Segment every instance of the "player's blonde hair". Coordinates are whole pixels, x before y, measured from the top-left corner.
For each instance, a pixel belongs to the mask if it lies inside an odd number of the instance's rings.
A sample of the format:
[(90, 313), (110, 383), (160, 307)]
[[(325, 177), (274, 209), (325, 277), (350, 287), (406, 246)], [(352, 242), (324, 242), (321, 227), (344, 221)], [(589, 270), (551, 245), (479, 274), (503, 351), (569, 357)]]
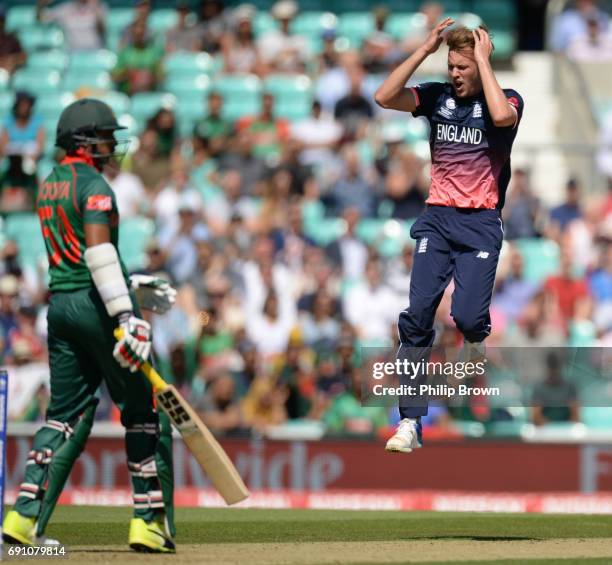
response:
[[(446, 37), (446, 40), (449, 50), (454, 51), (473, 50), (475, 46), (475, 43), (472, 30), (464, 26), (458, 26), (449, 31)], [(483, 23), (478, 27), (488, 33), (489, 33), (488, 28)]]

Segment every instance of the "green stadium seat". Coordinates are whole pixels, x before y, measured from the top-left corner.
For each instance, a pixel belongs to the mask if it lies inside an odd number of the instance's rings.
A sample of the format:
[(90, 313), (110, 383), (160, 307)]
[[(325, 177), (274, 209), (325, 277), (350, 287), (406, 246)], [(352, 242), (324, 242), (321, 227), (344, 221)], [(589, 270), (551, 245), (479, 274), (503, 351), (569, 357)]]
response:
[(424, 15), (416, 13), (392, 13), (388, 18), (385, 29), (395, 40), (403, 40), (412, 35), (424, 32), (426, 25), (426, 20)]
[(153, 116), (161, 108), (175, 109), (178, 101), (174, 95), (166, 93), (150, 92), (135, 94), (132, 98), (131, 113), (136, 120), (140, 122), (144, 122)]
[(29, 54), (27, 60), (27, 68), (39, 70), (56, 70), (62, 73), (68, 64), (68, 57), (67, 53), (61, 50), (46, 50), (44, 51), (37, 51)]
[(304, 232), (309, 237), (319, 246), (326, 246), (342, 236), (346, 230), (346, 222), (341, 218), (322, 218), (317, 221), (312, 223), (308, 222), (304, 224)]
[(10, 76), (7, 70), (5, 69), (0, 69), (0, 91), (8, 90), (10, 87)]
[(154, 234), (155, 228), (153, 221), (149, 219), (141, 217), (135, 217), (133, 218), (127, 218), (121, 221), (119, 229), (119, 248), (121, 256), (128, 270), (131, 271), (144, 268), (146, 265), (146, 245)]
[(472, 11), (480, 16), (490, 29), (495, 28), (510, 30), (514, 28), (517, 16), (516, 9), (516, 3), (511, 0), (473, 0)]
[(312, 83), (309, 77), (305, 75), (269, 75), (264, 82), (264, 91), (273, 94), (275, 101), (275, 115), (280, 118), (295, 120), (303, 118), (309, 115), (311, 111), (313, 98), (313, 90)]
[(370, 11), (373, 5), (372, 0), (331, 0), (331, 2), (325, 4), (325, 8), (334, 13), (338, 14), (342, 14), (350, 12), (361, 11), (365, 12)]
[(169, 77), (184, 75), (190, 76), (204, 73), (211, 74), (215, 68), (215, 63), (212, 57), (207, 53), (199, 53), (183, 52), (179, 51), (171, 54), (166, 57), (164, 63), (164, 70)]
[(413, 13), (417, 12), (422, 4), (422, 0), (386, 0), (385, 5), (393, 15), (401, 13)]
[(164, 84), (164, 90), (175, 95), (182, 103), (184, 97), (192, 97), (196, 96), (202, 101), (211, 87), (211, 81), (208, 75), (201, 74), (199, 75), (174, 75), (167, 78)]
[(137, 137), (142, 131), (143, 124), (138, 122), (132, 115), (126, 113), (126, 114), (117, 115), (117, 120), (120, 125), (127, 129), (115, 131), (115, 138), (119, 141), (129, 141), (130, 143), (128, 148), (128, 152), (131, 152), (137, 149)]
[(386, 221), (374, 218), (370, 218), (368, 219), (362, 219), (357, 226), (356, 231), (356, 236), (368, 245), (373, 244), (381, 234)]
[(18, 33), (21, 44), (24, 50), (29, 53), (39, 50), (50, 49), (61, 49), (64, 44), (64, 34), (60, 28), (52, 25), (34, 25), (21, 28)]
[(364, 39), (370, 35), (375, 30), (373, 15), (369, 12), (350, 12), (342, 14), (339, 19), (338, 34), (348, 39), (352, 47), (360, 47)]
[(206, 105), (200, 96), (189, 98), (182, 98), (176, 112), (179, 129), (181, 135), (191, 137), (196, 121), (204, 117), (206, 113)]
[(102, 49), (95, 51), (77, 51), (70, 54), (69, 71), (84, 71), (88, 72), (97, 71), (110, 71), (115, 67), (117, 58), (115, 53), (106, 49)]
[(5, 115), (11, 110), (15, 100), (15, 94), (11, 91), (4, 91), (0, 93), (0, 115)]
[(73, 94), (69, 92), (50, 92), (41, 97), (37, 98), (35, 108), (36, 112), (41, 114), (46, 119), (48, 118), (56, 120), (58, 119), (61, 112), (64, 108), (75, 100), (75, 98)]
[(105, 71), (100, 71), (94, 70), (90, 71), (78, 70), (73, 71), (69, 69), (66, 73), (62, 85), (64, 90), (73, 91), (86, 87), (103, 90), (112, 89), (113, 83), (109, 73)]
[(36, 95), (43, 95), (47, 92), (52, 91), (57, 91), (60, 86), (61, 76), (59, 72), (55, 70), (50, 70), (46, 71), (42, 70), (25, 68), (17, 70), (13, 75), (12, 86), (14, 90), (24, 90)]
[(297, 15), (295, 19), (291, 23), (291, 29), (292, 33), (309, 37), (320, 37), (323, 31), (327, 29), (335, 29), (338, 24), (338, 19), (336, 15), (330, 12), (316, 11), (318, 12), (304, 12)]
[(36, 7), (32, 5), (30, 6), (14, 6), (9, 9), (6, 18), (6, 29), (9, 31), (15, 32), (21, 29), (21, 28), (36, 25)]
[(220, 93), (224, 100), (223, 109), (223, 114), (226, 119), (232, 120), (236, 120), (244, 116), (258, 113), (261, 106), (261, 93), (262, 87), (260, 79), (254, 75), (220, 75), (213, 83), (212, 88)]
[(255, 15), (253, 19), (253, 30), (256, 38), (258, 38), (273, 30), (278, 29), (278, 23), (272, 16), (269, 12), (265, 11), (258, 11)]
[(132, 23), (134, 19), (135, 11), (133, 8), (121, 7), (115, 8), (108, 11), (106, 21), (106, 25), (107, 33), (114, 34), (121, 33), (126, 27)]
[(549, 276), (558, 272), (559, 268), (559, 247), (554, 241), (543, 239), (518, 239), (514, 243), (523, 257), (525, 278), (530, 281), (541, 282)]
[(57, 163), (52, 158), (44, 157), (38, 162), (37, 167), (37, 174), (40, 182), (44, 179), (50, 174), (54, 167)]
[(517, 50), (517, 39), (514, 31), (496, 29), (492, 29), (491, 32), (495, 48), (492, 55), (493, 60), (508, 61)]
[(126, 94), (116, 91), (110, 90), (96, 96), (98, 98), (108, 104), (112, 109), (116, 116), (118, 116), (129, 112), (131, 107), (131, 100)]
[(32, 213), (21, 213), (8, 216), (6, 220), (5, 231), (7, 238), (16, 242), (19, 249), (19, 258), (23, 265), (34, 268), (38, 266), (46, 257), (46, 250), (41, 231), (39, 220), (37, 215)]
[(468, 6), (464, 0), (441, 0), (441, 4), (443, 5), (445, 13), (460, 12), (464, 12)]
[(168, 30), (176, 25), (178, 21), (178, 14), (176, 10), (170, 9), (154, 9), (151, 13), (148, 19), (148, 27), (153, 34), (165, 34)]

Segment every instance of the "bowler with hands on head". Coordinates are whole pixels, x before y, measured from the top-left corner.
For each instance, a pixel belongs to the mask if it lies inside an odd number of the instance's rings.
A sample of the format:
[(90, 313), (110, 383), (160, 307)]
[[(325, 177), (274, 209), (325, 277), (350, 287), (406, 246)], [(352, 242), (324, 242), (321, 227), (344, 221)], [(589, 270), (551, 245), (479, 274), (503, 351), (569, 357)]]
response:
[[(408, 112), (426, 118), (430, 124), (431, 182), (426, 209), (411, 228), (411, 236), (417, 241), (410, 288), (410, 306), (400, 313), (398, 325), (400, 342), (398, 358), (418, 361), (434, 343), (435, 333), (433, 327), (435, 314), (447, 285), (454, 279), (451, 314), (465, 341), (464, 355), (471, 360), (484, 355), (484, 341), (491, 331), (489, 309), (503, 234), (501, 213), (511, 172), (510, 153), (523, 111), (523, 100), (515, 90), (500, 88), (490, 63), (494, 45), (484, 25), (474, 31), (462, 26), (453, 27), (454, 21), (447, 17), (432, 30), (423, 44), (390, 74), (374, 95), (376, 103), (385, 108)], [(387, 452), (408, 452), (422, 446), (421, 417), (427, 414), (427, 398), (421, 397), (400, 399), (400, 424), (386, 445)], [(438, 50), (446, 38), (448, 48), (448, 83), (430, 82), (407, 88), (406, 83), (427, 57)], [(422, 374), (407, 384), (418, 385), (427, 377)]]

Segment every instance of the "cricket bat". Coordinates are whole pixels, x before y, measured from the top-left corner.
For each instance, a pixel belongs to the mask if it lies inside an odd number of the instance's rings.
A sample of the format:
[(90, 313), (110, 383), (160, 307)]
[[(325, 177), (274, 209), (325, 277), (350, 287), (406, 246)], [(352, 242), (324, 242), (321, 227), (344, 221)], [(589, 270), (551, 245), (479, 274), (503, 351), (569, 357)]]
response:
[[(141, 371), (152, 384), (157, 401), (181, 435), (185, 444), (200, 466), (207, 475), (216, 489), (228, 505), (232, 505), (248, 498), (250, 493), (232, 462), (224, 450), (195, 412), (174, 386), (165, 382), (148, 361), (142, 366)], [(120, 339), (122, 335), (122, 329), (118, 327), (115, 331), (115, 338)]]

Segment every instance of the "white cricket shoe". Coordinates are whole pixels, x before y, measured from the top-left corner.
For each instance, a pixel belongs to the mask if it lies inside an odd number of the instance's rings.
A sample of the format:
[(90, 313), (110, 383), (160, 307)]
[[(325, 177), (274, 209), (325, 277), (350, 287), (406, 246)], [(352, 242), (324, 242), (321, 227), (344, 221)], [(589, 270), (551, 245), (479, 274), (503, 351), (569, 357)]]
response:
[(420, 419), (414, 419), (404, 418), (399, 424), (395, 433), (387, 442), (385, 450), (389, 452), (395, 452), (410, 453), (413, 449), (422, 447), (422, 428)]

